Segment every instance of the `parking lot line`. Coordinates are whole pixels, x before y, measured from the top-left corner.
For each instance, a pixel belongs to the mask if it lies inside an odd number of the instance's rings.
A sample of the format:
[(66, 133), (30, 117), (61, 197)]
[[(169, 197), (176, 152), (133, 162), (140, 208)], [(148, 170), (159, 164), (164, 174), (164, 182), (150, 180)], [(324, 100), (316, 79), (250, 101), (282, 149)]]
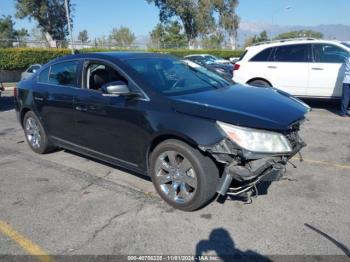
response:
[(0, 220), (0, 233), (2, 233), (14, 241), (24, 250), (31, 255), (35, 256), (39, 262), (54, 262), (54, 259), (52, 258), (40, 247), (22, 235), (15, 230), (9, 225), (5, 222)]
[(304, 158), (303, 161), (308, 163), (315, 164), (325, 165), (326, 166), (339, 168), (344, 169), (350, 169), (350, 165), (346, 165), (324, 161), (315, 160)]

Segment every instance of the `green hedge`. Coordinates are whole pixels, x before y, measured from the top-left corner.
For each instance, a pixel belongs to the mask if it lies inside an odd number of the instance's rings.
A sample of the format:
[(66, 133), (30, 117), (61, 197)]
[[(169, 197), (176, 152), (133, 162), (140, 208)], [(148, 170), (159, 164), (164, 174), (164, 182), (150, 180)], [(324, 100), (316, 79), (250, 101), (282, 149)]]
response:
[(70, 54), (70, 50), (66, 49), (50, 49), (28, 48), (8, 48), (4, 49), (0, 49), (0, 70), (9, 70), (24, 69), (33, 64), (43, 64), (55, 58), (69, 54)]
[[(44, 64), (53, 59), (62, 56), (70, 54), (71, 51), (68, 49), (53, 49), (31, 48), (0, 48), (0, 70), (9, 70), (24, 69), (33, 64)], [(187, 55), (194, 54), (210, 54), (226, 58), (233, 57), (238, 57), (242, 54), (242, 50), (200, 50), (178, 49), (164, 49), (160, 50), (156, 49), (150, 49), (149, 52), (168, 53), (178, 57), (183, 57)], [(123, 49), (114, 50), (90, 48), (90, 49), (81, 50), (81, 52), (91, 52), (114, 51), (123, 51)], [(141, 49), (136, 51), (142, 51)]]
[(240, 50), (211, 50), (213, 49), (208, 50), (202, 49), (198, 50), (182, 49), (165, 49), (163, 50), (151, 49), (147, 51), (154, 52), (168, 53), (178, 57), (182, 57), (193, 54), (209, 54), (225, 58), (227, 59), (231, 57), (240, 57), (244, 51)]

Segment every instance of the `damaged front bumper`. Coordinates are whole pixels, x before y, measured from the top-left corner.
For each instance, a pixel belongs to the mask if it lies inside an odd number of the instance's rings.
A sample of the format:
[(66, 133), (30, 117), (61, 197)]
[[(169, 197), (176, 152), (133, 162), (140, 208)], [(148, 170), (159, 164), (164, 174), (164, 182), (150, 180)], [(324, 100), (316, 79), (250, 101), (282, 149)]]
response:
[(200, 146), (201, 150), (212, 155), (216, 160), (218, 162), (224, 164), (224, 170), (219, 182), (217, 193), (224, 196), (225, 195), (237, 196), (246, 192), (253, 191), (257, 194), (257, 183), (264, 181), (277, 181), (281, 179), (286, 170), (286, 166), (289, 160), (299, 153), (302, 148), (306, 146), (303, 140), (299, 136), (297, 131), (294, 131), (287, 134), (285, 134), (293, 148), (293, 152), (286, 154), (279, 154), (275, 155), (254, 153), (237, 147), (230, 139), (226, 138), (214, 145), (210, 146)]

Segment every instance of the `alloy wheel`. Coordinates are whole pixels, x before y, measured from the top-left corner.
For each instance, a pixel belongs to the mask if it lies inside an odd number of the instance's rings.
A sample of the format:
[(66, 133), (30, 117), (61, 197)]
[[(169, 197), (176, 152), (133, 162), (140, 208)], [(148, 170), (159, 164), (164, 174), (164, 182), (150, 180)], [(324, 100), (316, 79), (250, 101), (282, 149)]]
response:
[(41, 144), (41, 136), (39, 127), (35, 119), (31, 117), (28, 117), (25, 124), (26, 134), (28, 141), (33, 148), (36, 149), (40, 148)]
[(197, 178), (196, 173), (191, 163), (188, 159), (178, 152), (174, 151), (166, 151), (161, 154), (158, 158), (156, 162), (155, 168), (156, 174), (156, 182), (161, 190), (168, 199), (182, 204), (187, 203), (192, 199), (196, 191), (197, 187)]

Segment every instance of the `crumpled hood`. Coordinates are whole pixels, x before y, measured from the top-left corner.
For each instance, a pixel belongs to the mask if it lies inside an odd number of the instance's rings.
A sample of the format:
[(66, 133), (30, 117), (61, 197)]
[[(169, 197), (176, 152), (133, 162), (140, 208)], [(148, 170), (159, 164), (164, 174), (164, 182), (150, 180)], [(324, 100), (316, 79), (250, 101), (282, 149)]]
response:
[(230, 87), (195, 93), (170, 97), (174, 109), (178, 112), (228, 123), (241, 126), (262, 129), (281, 131), (286, 131), (292, 123), (304, 119), (304, 115), (310, 110), (287, 93), (271, 88), (266, 88), (246, 86), (237, 84)]

